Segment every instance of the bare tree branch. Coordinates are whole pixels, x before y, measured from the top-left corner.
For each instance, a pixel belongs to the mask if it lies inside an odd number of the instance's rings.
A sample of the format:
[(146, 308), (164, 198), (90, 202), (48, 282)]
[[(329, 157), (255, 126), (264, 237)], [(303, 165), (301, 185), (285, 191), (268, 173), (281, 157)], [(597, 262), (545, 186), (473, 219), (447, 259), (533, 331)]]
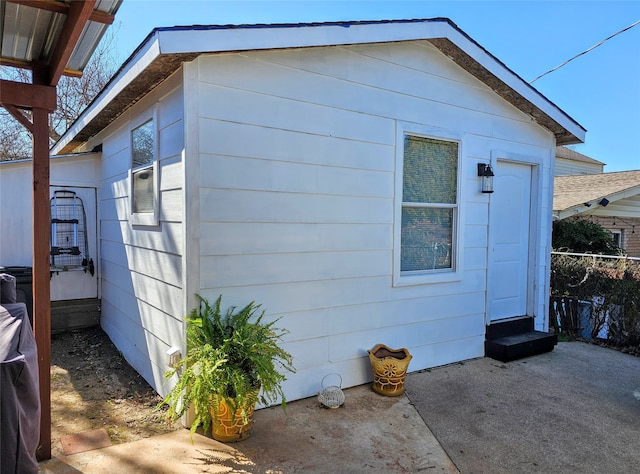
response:
[[(57, 108), (50, 116), (50, 143), (52, 146), (73, 123), (107, 83), (116, 69), (116, 59), (113, 55), (114, 47), (116, 40), (117, 30), (112, 27), (108, 31), (91, 58), (84, 71), (82, 77), (78, 78), (63, 76), (57, 86)], [(32, 139), (30, 133), (11, 115), (4, 108), (0, 108), (0, 161), (30, 158), (32, 154)], [(0, 68), (0, 78), (20, 82), (32, 82), (30, 70), (5, 67)], [(25, 110), (25, 115), (30, 119), (30, 112)]]

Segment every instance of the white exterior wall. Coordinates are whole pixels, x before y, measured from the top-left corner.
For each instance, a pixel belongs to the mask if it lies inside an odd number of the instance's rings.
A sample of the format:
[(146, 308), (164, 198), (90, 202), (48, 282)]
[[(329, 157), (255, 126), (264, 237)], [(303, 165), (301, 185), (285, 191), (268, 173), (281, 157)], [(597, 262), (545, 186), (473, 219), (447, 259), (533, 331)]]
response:
[(590, 174), (598, 174), (603, 172), (603, 165), (595, 163), (588, 163), (575, 160), (570, 160), (562, 158), (556, 158), (555, 165), (555, 176), (573, 175)]
[[(102, 143), (101, 180), (99, 193), (102, 293), (101, 325), (130, 364), (162, 395), (169, 388), (164, 386), (164, 374), (166, 370), (166, 352), (172, 344), (178, 344), (184, 339), (183, 328), (182, 255), (183, 250), (182, 205), (183, 98), (180, 75), (170, 78), (126, 112), (87, 144), (88, 149)], [(128, 172), (131, 166), (130, 129), (138, 125), (139, 118), (156, 107), (155, 119), (157, 128), (159, 163), (159, 226), (132, 225), (130, 221), (129, 186)]]
[(31, 266), (32, 261), (32, 163), (31, 160), (16, 162), (0, 162), (0, 266)]
[(621, 199), (611, 203), (605, 207), (599, 205), (590, 215), (601, 217), (610, 217), (633, 218), (640, 218), (640, 195), (634, 195), (627, 198)]
[[(535, 218), (534, 285), (530, 306), (544, 318), (547, 302), (552, 189), (551, 166), (555, 142), (554, 137), (425, 42), (257, 52), (203, 56), (185, 67), (186, 174), (188, 237), (185, 244), (189, 253), (186, 292), (189, 299), (196, 291), (211, 299), (222, 293), (224, 305), (243, 305), (252, 300), (262, 304), (272, 318), (280, 317), (279, 326), (290, 330), (285, 347), (293, 354), (297, 373), (290, 375), (285, 387), (289, 400), (317, 394), (323, 375), (339, 371), (347, 387), (372, 380), (366, 351), (378, 343), (408, 348), (413, 355), (411, 371), (484, 355), (489, 196), (480, 193), (476, 164), (495, 157), (516, 156), (537, 166), (535, 195), (539, 202)], [(394, 189), (397, 129), (405, 122), (461, 139), (461, 180), (460, 199), (463, 275), (459, 281), (398, 287), (393, 286)]]
[[(28, 160), (0, 162), (0, 266), (32, 266), (32, 161)], [(71, 156), (55, 157), (50, 160), (50, 187), (81, 188), (98, 188), (98, 168), (99, 164), (97, 153)], [(98, 250), (90, 243), (95, 242), (95, 229), (89, 229), (90, 255), (95, 259)], [(88, 222), (95, 223), (95, 209), (86, 209)]]

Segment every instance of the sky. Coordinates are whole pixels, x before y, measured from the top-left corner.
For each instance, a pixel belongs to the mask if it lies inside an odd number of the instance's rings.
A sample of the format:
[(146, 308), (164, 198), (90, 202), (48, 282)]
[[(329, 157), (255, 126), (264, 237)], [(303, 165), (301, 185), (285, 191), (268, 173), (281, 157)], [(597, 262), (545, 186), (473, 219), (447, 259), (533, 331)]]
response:
[[(154, 27), (225, 24), (301, 23), (309, 22), (406, 19), (446, 17), (523, 79), (528, 82), (640, 20), (640, 0), (614, 1), (378, 1), (287, 1), (123, 0), (112, 28), (116, 30), (115, 56), (119, 64), (126, 60)], [(640, 168), (640, 24), (606, 41), (603, 44), (534, 82), (533, 86), (587, 130), (585, 143), (571, 147), (576, 151), (605, 163), (605, 173)]]

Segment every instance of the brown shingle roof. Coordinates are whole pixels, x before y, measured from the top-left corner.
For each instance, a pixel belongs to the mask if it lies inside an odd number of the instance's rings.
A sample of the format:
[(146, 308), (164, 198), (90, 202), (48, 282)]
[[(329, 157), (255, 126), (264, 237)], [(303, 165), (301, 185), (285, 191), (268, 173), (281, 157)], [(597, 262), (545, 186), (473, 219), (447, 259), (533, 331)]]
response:
[(638, 188), (637, 192), (640, 194), (640, 170), (585, 175), (559, 176), (554, 178), (554, 188), (553, 211), (563, 211), (576, 206), (595, 201), (592, 205), (597, 205), (597, 201), (604, 197), (609, 198), (626, 190), (632, 190), (632, 188)]

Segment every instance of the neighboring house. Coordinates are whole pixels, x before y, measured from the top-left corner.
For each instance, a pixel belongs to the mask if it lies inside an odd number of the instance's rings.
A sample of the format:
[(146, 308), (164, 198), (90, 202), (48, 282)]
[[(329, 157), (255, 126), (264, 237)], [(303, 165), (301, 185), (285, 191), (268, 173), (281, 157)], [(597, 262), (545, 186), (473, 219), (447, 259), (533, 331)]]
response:
[(554, 176), (576, 175), (589, 174), (596, 174), (603, 173), (605, 164), (590, 157), (577, 152), (564, 146), (558, 146), (556, 149), (556, 158), (555, 163)]
[[(581, 126), (446, 19), (422, 20), (278, 25), (155, 28), (53, 149), (53, 155), (93, 151), (99, 171), (98, 214), (102, 326), (125, 357), (161, 394), (169, 389), (163, 382), (169, 347), (184, 347), (184, 316), (196, 305), (196, 293), (212, 299), (222, 293), (224, 305), (243, 305), (254, 299), (289, 332), (286, 342), (297, 370), (284, 385), (289, 400), (315, 395), (325, 374), (340, 372), (346, 388), (372, 380), (366, 351), (378, 343), (408, 348), (413, 356), (410, 371), (483, 356), (487, 326), (514, 317), (530, 316), (539, 330), (547, 330), (553, 166), (556, 145), (583, 142), (585, 131)], [(495, 173), (494, 194), (482, 193), (478, 165), (491, 164)]]
[(555, 177), (555, 186), (553, 204), (554, 220), (560, 220), (580, 216), (589, 218), (599, 223), (611, 232), (615, 243), (625, 250), (626, 254), (632, 257), (640, 257), (640, 170), (595, 174), (591, 175), (561, 176)]

